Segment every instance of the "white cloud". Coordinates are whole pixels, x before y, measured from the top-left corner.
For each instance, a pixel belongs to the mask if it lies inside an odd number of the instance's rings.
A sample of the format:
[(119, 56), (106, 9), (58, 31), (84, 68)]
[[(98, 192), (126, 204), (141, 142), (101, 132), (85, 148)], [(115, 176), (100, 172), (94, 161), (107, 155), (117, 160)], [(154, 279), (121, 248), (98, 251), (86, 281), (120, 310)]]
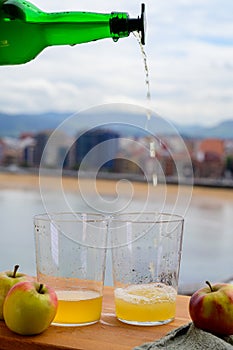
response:
[[(233, 4), (232, 0), (174, 0), (167, 1), (159, 0), (146, 2), (148, 28), (145, 48), (148, 60), (152, 101), (152, 108), (161, 115), (176, 122), (211, 124), (226, 118), (233, 118), (233, 102), (231, 97), (233, 88)], [(139, 46), (132, 35), (128, 38), (122, 39), (114, 44), (111, 39), (70, 47), (55, 47), (46, 49), (33, 61), (25, 65), (12, 67), (0, 67), (1, 78), (0, 83), (0, 111), (25, 112), (40, 112), (48, 110), (67, 111), (75, 111), (104, 103), (115, 102), (121, 102), (132, 103), (141, 105), (146, 103), (146, 90), (144, 66)], [(89, 0), (80, 0), (78, 4), (76, 0), (58, 1), (35, 0), (32, 2), (42, 9), (48, 11), (84, 10), (98, 12), (127, 11), (132, 18), (140, 14), (140, 4), (132, 0), (122, 4), (113, 0), (101, 0), (97, 2)]]

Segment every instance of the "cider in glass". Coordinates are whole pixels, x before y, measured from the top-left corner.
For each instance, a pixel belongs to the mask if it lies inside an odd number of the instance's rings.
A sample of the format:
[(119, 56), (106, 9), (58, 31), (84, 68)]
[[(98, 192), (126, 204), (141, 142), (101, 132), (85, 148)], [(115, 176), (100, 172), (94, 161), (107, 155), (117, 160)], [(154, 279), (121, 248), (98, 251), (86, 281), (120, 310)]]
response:
[(117, 288), (115, 291), (115, 297), (116, 315), (118, 319), (124, 322), (137, 325), (154, 325), (167, 323), (174, 319), (176, 307), (176, 291), (173, 287), (160, 283), (151, 283), (145, 284), (131, 285), (125, 288)]
[(102, 300), (102, 296), (98, 292), (91, 290), (76, 290), (74, 291), (71, 290), (67, 291), (57, 291), (58, 303), (58, 307), (56, 315), (53, 324), (58, 325), (69, 326), (86, 325), (96, 323), (100, 318), (101, 314)]

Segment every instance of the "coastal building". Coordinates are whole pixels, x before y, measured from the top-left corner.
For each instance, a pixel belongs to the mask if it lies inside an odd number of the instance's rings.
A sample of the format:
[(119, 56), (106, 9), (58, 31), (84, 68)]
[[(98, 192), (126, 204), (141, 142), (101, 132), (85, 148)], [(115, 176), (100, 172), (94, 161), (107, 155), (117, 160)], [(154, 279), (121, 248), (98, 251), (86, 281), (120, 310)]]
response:
[(0, 165), (3, 165), (4, 163), (5, 150), (6, 148), (4, 141), (1, 139), (0, 140)]
[(20, 145), (21, 153), (19, 161), (19, 165), (26, 167), (33, 167), (34, 165), (34, 157), (35, 143), (34, 134), (30, 133), (24, 133), (20, 135), (19, 141)]
[(75, 158), (76, 167), (84, 171), (92, 171), (101, 169), (103, 171), (112, 171), (114, 167), (114, 160), (118, 151), (119, 143), (119, 133), (106, 129), (96, 128), (95, 129), (84, 131), (76, 135), (73, 150), (75, 153), (74, 160)]
[(196, 151), (193, 158), (194, 172), (195, 177), (200, 178), (211, 178), (218, 179), (222, 177), (224, 173), (225, 160), (224, 145), (224, 140), (212, 138), (208, 138), (200, 141), (196, 143)]
[(46, 144), (52, 132), (53, 131), (44, 131), (37, 133), (34, 137), (35, 142), (34, 155), (34, 166), (39, 167)]

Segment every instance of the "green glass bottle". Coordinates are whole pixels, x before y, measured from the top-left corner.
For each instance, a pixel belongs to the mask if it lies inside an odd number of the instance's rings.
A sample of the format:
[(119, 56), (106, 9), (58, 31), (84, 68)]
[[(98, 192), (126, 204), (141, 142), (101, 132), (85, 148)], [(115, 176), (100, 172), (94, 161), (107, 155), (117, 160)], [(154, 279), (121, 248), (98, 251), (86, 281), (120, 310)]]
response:
[(141, 16), (135, 19), (130, 19), (127, 13), (113, 12), (110, 14), (105, 14), (86, 12), (71, 12), (47, 13), (42, 11), (29, 2), (22, 0), (0, 0), (0, 65), (6, 65), (23, 64), (33, 59), (44, 49), (49, 46), (58, 45), (74, 45), (111, 37), (115, 42), (120, 38), (127, 37), (131, 32), (136, 31), (140, 32), (142, 44), (144, 44), (144, 37), (145, 5), (142, 3)]

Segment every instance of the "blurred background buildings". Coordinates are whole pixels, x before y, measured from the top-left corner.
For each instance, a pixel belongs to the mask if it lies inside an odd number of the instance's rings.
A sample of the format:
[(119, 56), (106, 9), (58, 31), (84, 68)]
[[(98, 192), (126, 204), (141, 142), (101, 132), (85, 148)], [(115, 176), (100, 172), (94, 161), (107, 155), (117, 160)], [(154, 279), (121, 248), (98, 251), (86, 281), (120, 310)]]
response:
[[(46, 147), (48, 141), (53, 132), (52, 130), (47, 130), (36, 133), (22, 133), (18, 138), (4, 137), (0, 139), (0, 165), (9, 169), (16, 170), (30, 168), (38, 169), (43, 155), (43, 166), (49, 169), (63, 168), (69, 174), (80, 169), (89, 172), (97, 170), (101, 173), (137, 175), (143, 177), (153, 172), (155, 161), (159, 164), (156, 171), (158, 177), (162, 175), (175, 181), (178, 173), (187, 179), (193, 175), (196, 180), (200, 179), (221, 180), (225, 179), (233, 182), (233, 140), (229, 139), (225, 140), (216, 138), (187, 138), (183, 140), (191, 160), (191, 164), (187, 162), (187, 154), (184, 154), (184, 149), (179, 147), (180, 141), (179, 136), (165, 136), (161, 135), (160, 141), (154, 146), (155, 152), (153, 159), (145, 150), (145, 145), (148, 145), (151, 141), (149, 136), (140, 137), (132, 136), (122, 138), (120, 134), (110, 129), (101, 128), (98, 128), (87, 131), (82, 131), (73, 138), (63, 132), (57, 132), (52, 138), (52, 142)], [(95, 153), (90, 151), (98, 145), (98, 158)], [(105, 142), (111, 140), (111, 147)], [(98, 169), (99, 164), (102, 166)]]

